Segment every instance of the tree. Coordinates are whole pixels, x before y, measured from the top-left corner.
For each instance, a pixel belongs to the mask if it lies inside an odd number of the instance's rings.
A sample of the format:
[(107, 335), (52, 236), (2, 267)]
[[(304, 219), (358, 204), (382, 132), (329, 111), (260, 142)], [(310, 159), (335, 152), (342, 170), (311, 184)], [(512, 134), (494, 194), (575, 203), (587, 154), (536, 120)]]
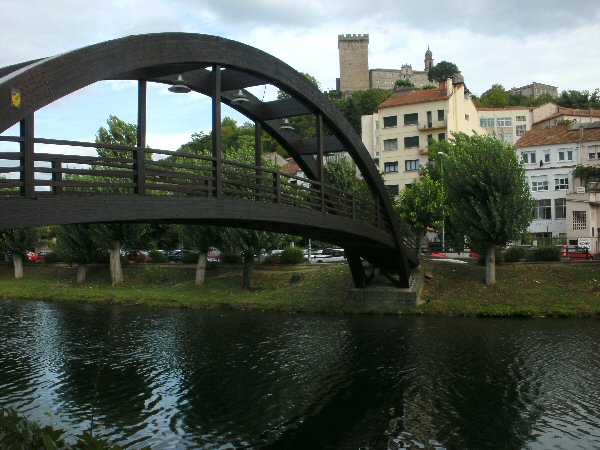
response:
[(245, 289), (252, 289), (252, 280), (254, 260), (255, 256), (259, 258), (263, 250), (269, 251), (280, 247), (283, 240), (283, 234), (270, 232), (236, 228), (229, 228), (223, 230), (223, 240), (230, 248), (242, 250), (243, 262), (242, 287)]
[(93, 225), (89, 224), (71, 224), (58, 227), (57, 232), (57, 250), (67, 263), (78, 263), (78, 269), (76, 281), (79, 285), (85, 282), (87, 274), (87, 265), (92, 262), (97, 260), (101, 253), (94, 238)]
[(354, 195), (363, 199), (371, 199), (372, 197), (368, 186), (364, 179), (358, 177), (356, 169), (346, 158), (340, 157), (328, 162), (325, 166), (325, 171), (332, 186), (346, 193)]
[[(107, 121), (108, 128), (100, 127), (96, 135), (95, 143), (100, 143), (116, 145), (137, 146), (137, 125), (128, 123), (113, 115), (109, 115), (109, 119)], [(117, 150), (98, 148), (97, 153), (103, 157), (122, 157), (124, 151), (120, 150)]]
[(415, 86), (414, 83), (409, 80), (403, 79), (397, 79), (395, 83), (396, 86), (405, 87), (413, 87)]
[(377, 111), (379, 105), (393, 95), (393, 91), (376, 88), (362, 91), (358, 91), (347, 97), (343, 98), (330, 97), (335, 104), (352, 126), (355, 131), (360, 135), (361, 131), (361, 117), (364, 115), (370, 115)]
[(484, 248), (486, 259), (486, 285), (496, 283), (495, 270), (495, 251), (497, 246), (504, 245), (524, 231), (532, 219), (532, 199), (525, 177), (525, 171), (515, 152), (514, 148), (492, 137), (459, 133), (453, 136), (452, 144), (454, 148), (444, 159), (444, 172), (443, 183), (449, 206), (448, 216), (453, 225), (465, 235), (472, 244)]
[(29, 251), (34, 250), (39, 238), (39, 229), (35, 228), (22, 228), (20, 229), (9, 229), (0, 231), (0, 247), (2, 250), (10, 252), (12, 256), (15, 278), (19, 279), (23, 277), (23, 258), (27, 253)]
[(509, 95), (502, 85), (498, 84), (493, 84), (492, 87), (483, 93), (479, 101), (479, 106), (486, 107), (494, 108), (499, 107), (505, 107), (510, 106), (511, 100)]
[(199, 286), (204, 284), (207, 261), (207, 255), (210, 247), (213, 246), (217, 247), (221, 245), (222, 237), (222, 230), (220, 227), (190, 224), (191, 225), (182, 225), (179, 227), (180, 237), (183, 246), (191, 249), (198, 250), (199, 254), (196, 269), (195, 284)]
[(438, 228), (442, 221), (444, 216), (445, 200), (443, 188), (441, 180), (436, 181), (429, 174), (425, 173), (422, 177), (416, 180), (409, 186), (402, 190), (396, 199), (394, 205), (396, 212), (403, 221), (414, 231), (417, 236), (417, 248), (419, 248), (421, 241), (425, 234), (428, 227), (434, 227)]
[(450, 78), (460, 73), (459, 69), (454, 63), (445, 61), (441, 61), (430, 69), (428, 73), (428, 80), (431, 81), (443, 82)]

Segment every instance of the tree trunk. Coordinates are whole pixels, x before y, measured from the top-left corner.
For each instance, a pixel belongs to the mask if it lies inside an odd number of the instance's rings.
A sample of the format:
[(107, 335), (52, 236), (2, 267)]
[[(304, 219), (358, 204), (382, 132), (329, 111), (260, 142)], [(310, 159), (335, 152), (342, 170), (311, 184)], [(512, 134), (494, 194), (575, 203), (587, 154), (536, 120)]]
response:
[(16, 254), (13, 253), (12, 258), (13, 258), (14, 274), (15, 278), (18, 279), (23, 278), (23, 264), (22, 255)]
[(485, 271), (485, 281), (486, 285), (492, 285), (496, 283), (495, 252), (495, 245), (491, 244), (486, 250)]
[(195, 285), (199, 286), (203, 285), (205, 280), (205, 275), (207, 263), (207, 254), (203, 252), (200, 252), (196, 268), (196, 272)]
[(111, 279), (111, 283), (113, 287), (123, 283), (123, 274), (121, 265), (120, 254), (120, 250), (121, 246), (119, 241), (111, 241), (110, 256), (110, 265)]
[(251, 289), (252, 285), (252, 276), (254, 260), (254, 255), (245, 255), (243, 263), (242, 286), (245, 289)]
[(87, 269), (87, 265), (85, 264), (81, 264), (81, 262), (78, 266), (76, 282), (78, 283), (76, 284), (82, 284), (86, 281)]

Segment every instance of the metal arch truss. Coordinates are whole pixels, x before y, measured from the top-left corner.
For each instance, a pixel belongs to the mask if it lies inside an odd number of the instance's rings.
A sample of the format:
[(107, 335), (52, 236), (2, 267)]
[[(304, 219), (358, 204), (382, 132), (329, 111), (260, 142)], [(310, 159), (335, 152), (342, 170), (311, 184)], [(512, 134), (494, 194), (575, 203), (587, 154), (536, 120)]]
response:
[[(210, 35), (179, 33), (161, 33), (131, 36), (93, 45), (56, 56), (0, 68), (0, 134), (19, 122), (20, 136), (0, 135), (0, 141), (18, 142), (19, 152), (0, 152), (0, 175), (18, 171), (18, 179), (0, 178), (0, 229), (66, 223), (114, 221), (156, 221), (212, 223), (298, 233), (335, 243), (345, 248), (355, 285), (362, 288), (370, 281), (363, 268), (362, 258), (385, 272), (397, 274), (398, 285), (405, 287), (410, 284), (410, 269), (419, 264), (412, 234), (397, 220), (381, 176), (359, 137), (334, 105), (304, 76), (273, 56), (241, 43)], [(43, 143), (81, 147), (99, 147), (94, 143), (39, 138), (34, 134), (34, 113), (54, 101), (93, 83), (104, 80), (138, 80), (138, 146), (111, 146), (132, 157), (107, 158), (36, 153), (35, 144)], [(213, 98), (213, 157), (202, 157), (146, 148), (146, 88), (148, 82), (178, 85), (180, 75), (188, 88)], [(252, 166), (221, 159), (221, 106), (223, 102), (254, 121), (256, 128), (256, 164)], [(328, 185), (324, 167), (325, 156), (342, 152), (350, 157), (371, 189), (373, 200), (367, 204)], [(306, 175), (305, 180), (260, 167), (262, 129), (282, 145)], [(317, 133), (313, 138), (301, 139), (285, 125), (288, 119), (300, 116), (314, 116)], [(253, 95), (246, 89), (267, 84), (275, 86), (290, 96), (284, 99), (264, 102)], [(109, 177), (97, 185), (75, 181), (67, 175), (81, 174), (83, 169), (74, 169), (74, 165), (103, 169), (94, 175)], [(200, 157), (206, 173), (188, 173)], [(151, 160), (150, 153), (161, 155), (162, 160)], [(2, 165), (2, 160), (14, 163)]]

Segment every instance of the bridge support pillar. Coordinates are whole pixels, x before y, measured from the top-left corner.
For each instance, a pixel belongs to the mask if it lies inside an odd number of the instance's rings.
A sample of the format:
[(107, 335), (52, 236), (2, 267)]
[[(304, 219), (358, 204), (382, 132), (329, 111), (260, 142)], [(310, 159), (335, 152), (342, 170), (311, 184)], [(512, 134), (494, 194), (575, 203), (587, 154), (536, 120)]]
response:
[(351, 273), (353, 279), (354, 287), (357, 288), (363, 288), (367, 286), (370, 280), (366, 273), (364, 268), (363, 263), (359, 255), (354, 251), (350, 249), (345, 249), (345, 253), (346, 257)]

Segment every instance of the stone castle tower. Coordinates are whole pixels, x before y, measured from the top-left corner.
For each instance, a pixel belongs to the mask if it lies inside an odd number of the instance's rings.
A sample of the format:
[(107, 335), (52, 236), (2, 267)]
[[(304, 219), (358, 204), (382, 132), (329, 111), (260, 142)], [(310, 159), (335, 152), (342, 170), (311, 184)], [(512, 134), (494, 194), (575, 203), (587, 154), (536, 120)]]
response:
[(368, 54), (369, 34), (347, 34), (345, 35), (338, 35), (338, 47), (339, 53), (340, 75), (339, 81), (336, 89), (342, 92), (364, 90), (369, 89), (369, 77)]
[(336, 81), (336, 90), (346, 93), (374, 88), (394, 89), (395, 82), (400, 79), (411, 81), (417, 87), (422, 87), (431, 84), (428, 80), (428, 71), (434, 66), (432, 53), (428, 46), (425, 56), (423, 71), (414, 70), (410, 64), (404, 64), (401, 69), (369, 69), (368, 62), (368, 56), (369, 34), (347, 34), (338, 36), (338, 44), (340, 68), (340, 77)]

